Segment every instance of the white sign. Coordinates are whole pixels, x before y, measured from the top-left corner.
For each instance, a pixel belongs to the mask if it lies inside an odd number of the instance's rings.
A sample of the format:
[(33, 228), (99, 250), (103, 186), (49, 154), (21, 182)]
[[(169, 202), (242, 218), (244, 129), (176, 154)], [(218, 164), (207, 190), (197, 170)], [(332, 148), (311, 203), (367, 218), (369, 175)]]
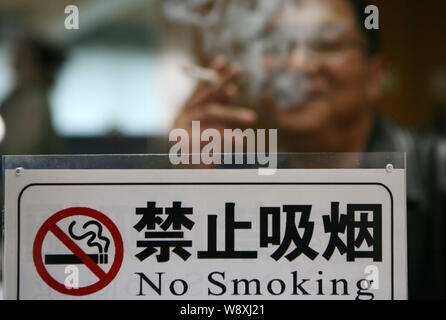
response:
[(221, 299), (264, 300), (271, 299), (407, 299), (405, 170), (366, 169), (317, 170), (279, 169), (273, 176), (259, 176), (257, 170), (223, 170), (41, 170), (5, 171), (6, 192), (4, 281), (5, 299), (16, 299)]

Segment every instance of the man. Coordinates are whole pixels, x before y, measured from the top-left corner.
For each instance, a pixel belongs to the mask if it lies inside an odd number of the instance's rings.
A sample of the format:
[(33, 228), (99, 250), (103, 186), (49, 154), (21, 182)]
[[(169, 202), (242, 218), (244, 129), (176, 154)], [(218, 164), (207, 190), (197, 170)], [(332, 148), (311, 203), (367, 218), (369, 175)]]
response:
[[(283, 151), (298, 152), (356, 152), (407, 151), (407, 195), (409, 299), (445, 298), (446, 234), (443, 229), (446, 225), (446, 147), (431, 137), (417, 136), (375, 115), (373, 108), (380, 98), (385, 74), (385, 62), (379, 51), (377, 31), (366, 30), (364, 25), (366, 2), (355, 0), (291, 0), (282, 2), (262, 31), (264, 44), (257, 72), (258, 78), (251, 81), (256, 85), (248, 88), (254, 95), (247, 95), (242, 90), (244, 66), (235, 66), (223, 59), (217, 59), (213, 66), (221, 78), (216, 84), (200, 83), (175, 121), (175, 127), (190, 128), (192, 120), (200, 121), (202, 130), (209, 128), (243, 128), (260, 126), (278, 129), (278, 145)], [(347, 165), (356, 159), (345, 159)]]
[(1, 155), (34, 154), (47, 154), (57, 151), (59, 140), (53, 129), (50, 117), (49, 94), (54, 84), (58, 72), (65, 58), (65, 52), (41, 39), (31, 36), (22, 36), (14, 41), (12, 61), (15, 73), (16, 83), (12, 91), (0, 105), (0, 113), (5, 122), (6, 132), (4, 139), (0, 143), (0, 151)]

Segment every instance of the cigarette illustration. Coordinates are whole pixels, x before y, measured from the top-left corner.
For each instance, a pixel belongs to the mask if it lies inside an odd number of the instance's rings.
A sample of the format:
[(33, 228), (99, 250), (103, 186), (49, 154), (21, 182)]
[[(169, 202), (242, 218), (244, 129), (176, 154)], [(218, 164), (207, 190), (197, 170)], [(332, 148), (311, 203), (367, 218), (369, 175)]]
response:
[[(73, 254), (46, 254), (45, 257), (44, 263), (48, 265), (73, 264), (84, 264), (80, 258)], [(91, 258), (96, 264), (107, 264), (108, 262), (108, 254), (88, 254), (87, 256)]]
[[(87, 239), (87, 245), (91, 248), (96, 247), (99, 252), (96, 254), (86, 254), (97, 264), (108, 264), (108, 249), (110, 244), (110, 240), (102, 234), (103, 227), (99, 222), (94, 220), (91, 220), (85, 223), (84, 223), (82, 227), (86, 232), (80, 235), (75, 234), (73, 229), (76, 223), (76, 221), (71, 222), (68, 228), (68, 232), (72, 239), (79, 240)], [(49, 265), (72, 264), (84, 264), (84, 262), (77, 256), (73, 254), (46, 254), (45, 257), (44, 263)], [(94, 226), (96, 230), (95, 231), (91, 230), (87, 231), (88, 226)]]

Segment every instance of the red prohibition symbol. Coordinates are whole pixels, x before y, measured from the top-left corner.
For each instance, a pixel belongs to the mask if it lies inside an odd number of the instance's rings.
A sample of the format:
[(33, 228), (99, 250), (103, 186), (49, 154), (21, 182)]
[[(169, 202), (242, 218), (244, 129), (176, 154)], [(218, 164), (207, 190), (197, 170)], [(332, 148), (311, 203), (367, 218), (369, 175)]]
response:
[[(53, 289), (63, 294), (77, 296), (89, 295), (102, 289), (108, 285), (114, 278), (117, 274), (121, 266), (123, 258), (123, 241), (118, 229), (112, 221), (104, 214), (96, 210), (83, 207), (76, 207), (62, 210), (56, 213), (46, 220), (37, 233), (33, 247), (33, 257), (37, 272), (45, 282)], [(114, 260), (108, 272), (106, 272), (83, 251), (65, 232), (56, 225), (57, 222), (70, 216), (86, 216), (97, 220), (105, 226), (109, 231), (114, 241), (115, 251)], [(42, 246), (44, 240), (49, 231), (66, 246), (73, 254), (79, 258), (82, 262), (99, 280), (92, 284), (84, 287), (74, 288), (67, 288), (64, 283), (61, 283), (52, 277), (46, 268), (43, 261)]]

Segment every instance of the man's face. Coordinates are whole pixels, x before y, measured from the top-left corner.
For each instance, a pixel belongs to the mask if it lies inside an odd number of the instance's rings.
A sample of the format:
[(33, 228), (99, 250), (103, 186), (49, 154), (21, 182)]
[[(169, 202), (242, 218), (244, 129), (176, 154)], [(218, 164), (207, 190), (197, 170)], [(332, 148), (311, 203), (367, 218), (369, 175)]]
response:
[(349, 3), (344, 0), (294, 0), (287, 3), (274, 20), (265, 37), (266, 47), (264, 51), (263, 65), (267, 81), (263, 86), (259, 109), (281, 130), (299, 133), (309, 133), (330, 128), (340, 129), (354, 122), (378, 96), (378, 79), (372, 58), (368, 58), (364, 52), (365, 44), (364, 40)]

